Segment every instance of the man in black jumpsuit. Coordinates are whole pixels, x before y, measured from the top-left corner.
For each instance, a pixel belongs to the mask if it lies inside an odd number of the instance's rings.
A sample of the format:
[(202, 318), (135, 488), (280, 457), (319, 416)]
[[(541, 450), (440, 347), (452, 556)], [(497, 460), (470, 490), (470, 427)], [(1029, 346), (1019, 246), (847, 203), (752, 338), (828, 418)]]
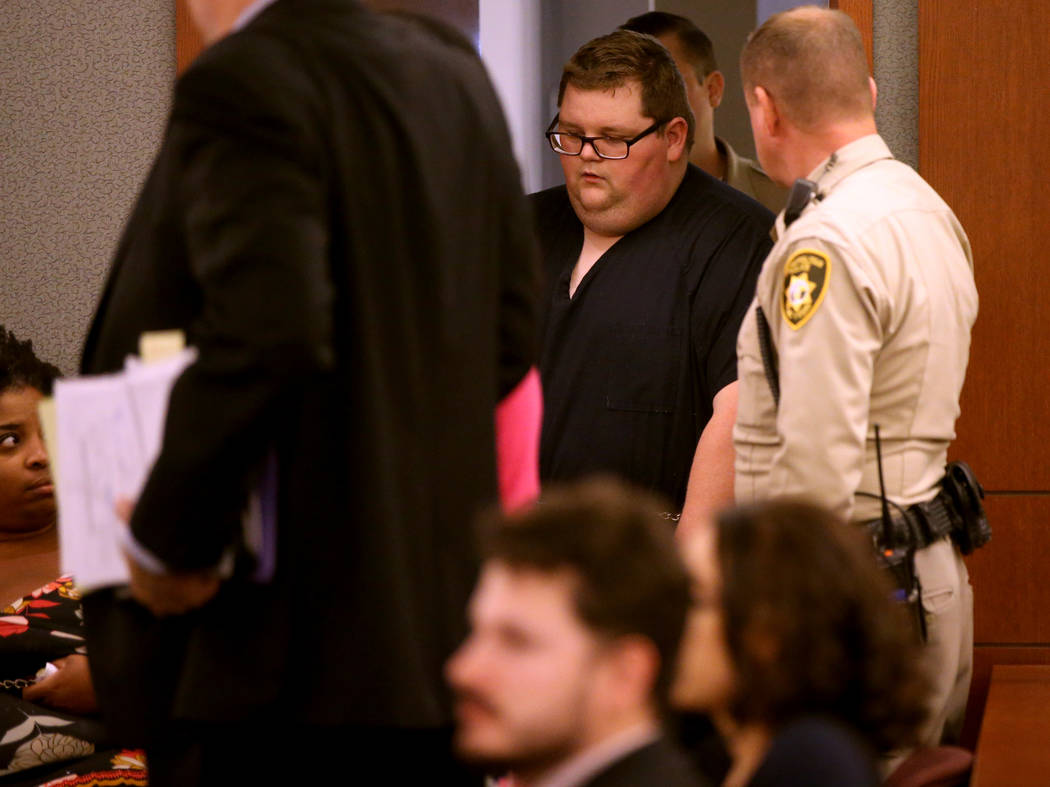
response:
[(669, 497), (689, 527), (732, 498), (732, 429), (736, 405), (735, 341), (741, 319), (752, 297), (757, 273), (771, 245), (768, 232), (774, 217), (763, 207), (688, 163), (694, 123), (681, 78), (669, 53), (651, 37), (619, 30), (585, 44), (565, 66), (559, 92), (559, 113), (547, 135), (553, 149), (561, 155), (566, 184), (532, 196), (548, 280), (540, 366), (545, 395), (540, 472), (545, 481), (572, 479), (593, 472), (610, 472)]

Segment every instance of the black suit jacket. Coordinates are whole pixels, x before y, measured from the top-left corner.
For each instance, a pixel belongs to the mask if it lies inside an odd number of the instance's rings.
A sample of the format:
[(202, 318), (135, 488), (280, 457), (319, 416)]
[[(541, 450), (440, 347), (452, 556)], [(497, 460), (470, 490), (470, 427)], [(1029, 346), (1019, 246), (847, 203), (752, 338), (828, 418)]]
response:
[(701, 787), (707, 784), (693, 769), (685, 755), (670, 742), (662, 738), (630, 753), (597, 774), (580, 787), (645, 787), (649, 785), (663, 787)]
[(464, 606), (477, 569), (470, 517), (495, 495), (493, 407), (533, 363), (535, 263), (531, 227), (504, 121), (483, 67), (472, 54), (444, 46), (404, 22), (374, 15), (351, 0), (278, 0), (245, 28), (208, 49), (178, 82), (164, 142), (126, 229), (84, 348), (83, 373), (119, 369), (143, 331), (181, 327), (200, 354), (172, 391), (163, 447), (132, 516), (133, 535), (174, 569), (214, 566), (225, 549), (240, 542), (240, 514), (264, 457), (274, 450), (279, 466), (277, 577), (267, 586), (250, 582), (247, 560), (209, 606), (183, 618), (159, 622), (115, 593), (100, 592), (85, 600), (93, 669), (103, 704), (128, 741), (141, 740), (151, 718), (238, 720), (275, 703), (302, 722), (429, 726), (449, 721), (441, 665), (463, 634)]

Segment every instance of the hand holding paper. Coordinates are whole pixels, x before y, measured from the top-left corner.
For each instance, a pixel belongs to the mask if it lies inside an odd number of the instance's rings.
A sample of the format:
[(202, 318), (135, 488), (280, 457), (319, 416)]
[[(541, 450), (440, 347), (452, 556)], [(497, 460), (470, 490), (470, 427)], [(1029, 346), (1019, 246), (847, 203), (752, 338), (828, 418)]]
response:
[(57, 488), (62, 568), (75, 576), (78, 584), (84, 592), (103, 587), (128, 583), (129, 577), (120, 543), (124, 528), (114, 508), (118, 498), (137, 499), (162, 445), (167, 400), (173, 383), (195, 356), (194, 350), (188, 349), (172, 357), (146, 365), (131, 358), (122, 373), (57, 381), (55, 386), (57, 451), (58, 463), (62, 469)]
[[(219, 591), (220, 579), (215, 571), (206, 571), (183, 573), (153, 573), (125, 553), (129, 574), (129, 588), (133, 598), (159, 617), (182, 614), (204, 605)], [(119, 497), (116, 504), (116, 514), (125, 524), (129, 524), (134, 505), (128, 498)]]

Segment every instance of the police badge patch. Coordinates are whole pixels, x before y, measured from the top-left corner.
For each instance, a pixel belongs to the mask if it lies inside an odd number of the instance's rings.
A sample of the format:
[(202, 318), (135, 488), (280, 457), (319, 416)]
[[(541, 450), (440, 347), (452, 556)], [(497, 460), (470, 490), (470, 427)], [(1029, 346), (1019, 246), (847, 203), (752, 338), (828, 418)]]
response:
[(793, 330), (801, 328), (815, 312), (820, 305), (826, 292), (831, 270), (831, 261), (825, 253), (811, 249), (800, 249), (790, 256), (784, 267), (784, 284), (781, 302), (781, 311), (784, 318)]

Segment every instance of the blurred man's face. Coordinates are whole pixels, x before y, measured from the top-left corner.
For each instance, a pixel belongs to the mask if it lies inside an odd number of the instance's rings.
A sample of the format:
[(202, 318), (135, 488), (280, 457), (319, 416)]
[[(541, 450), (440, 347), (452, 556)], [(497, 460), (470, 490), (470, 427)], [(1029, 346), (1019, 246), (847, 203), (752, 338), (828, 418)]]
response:
[[(684, 141), (671, 145), (663, 127), (632, 145), (627, 158), (618, 160), (601, 159), (590, 144), (585, 145), (579, 156), (560, 156), (569, 197), (574, 209), (584, 226), (601, 236), (619, 237), (647, 222), (662, 210), (670, 200), (682, 172), (671, 165), (684, 157)], [(614, 137), (629, 141), (658, 121), (670, 121), (670, 118), (650, 118), (642, 113), (641, 86), (632, 80), (617, 88), (608, 90), (581, 90), (570, 84), (566, 88), (559, 111), (558, 130), (585, 136)]]
[(695, 126), (695, 138), (699, 140), (704, 139), (713, 134), (713, 121), (714, 111), (721, 102), (721, 91), (711, 91), (707, 81), (710, 76), (703, 78), (698, 77), (696, 69), (688, 60), (676, 34), (669, 34), (658, 37), (659, 42), (668, 49), (684, 81), (688, 102), (694, 114)]
[(35, 387), (8, 388), (0, 396), (0, 537), (29, 533), (46, 527), (55, 521), (56, 513), (53, 487), (37, 411), (37, 404), (43, 396)]
[(602, 641), (586, 628), (574, 611), (572, 599), (577, 580), (569, 569), (550, 573), (529, 569), (515, 569), (491, 560), (484, 568), (470, 605), (471, 634), (447, 664), (447, 676), (456, 696), (456, 750), (466, 759), (530, 774), (545, 771), (591, 744), (589, 733), (600, 710), (595, 690), (603, 657)]

